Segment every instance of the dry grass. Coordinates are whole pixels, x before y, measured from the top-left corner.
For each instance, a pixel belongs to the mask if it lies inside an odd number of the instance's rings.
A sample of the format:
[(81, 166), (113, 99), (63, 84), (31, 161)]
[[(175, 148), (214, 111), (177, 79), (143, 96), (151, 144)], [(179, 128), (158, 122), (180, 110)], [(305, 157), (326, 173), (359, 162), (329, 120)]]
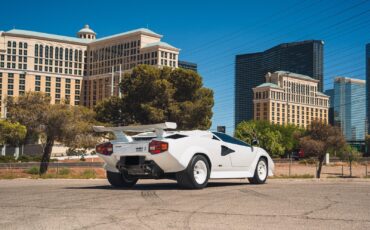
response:
[(51, 169), (45, 174), (40, 176), (36, 173), (36, 168), (31, 168), (26, 170), (18, 169), (14, 169), (10, 170), (6, 169), (0, 169), (0, 179), (13, 179), (18, 178), (41, 179), (87, 179), (102, 178), (106, 178), (105, 174), (105, 170), (101, 168), (67, 168), (57, 169)]
[(306, 174), (298, 175), (297, 174), (291, 175), (285, 175), (281, 174), (276, 176), (271, 177), (271, 179), (310, 179), (314, 178), (314, 176), (310, 174)]

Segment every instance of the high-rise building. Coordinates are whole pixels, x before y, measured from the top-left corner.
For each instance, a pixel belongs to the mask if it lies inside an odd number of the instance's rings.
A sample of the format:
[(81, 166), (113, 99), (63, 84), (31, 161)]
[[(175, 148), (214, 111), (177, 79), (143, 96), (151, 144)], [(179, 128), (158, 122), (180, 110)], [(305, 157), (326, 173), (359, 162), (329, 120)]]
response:
[(347, 141), (365, 141), (366, 125), (366, 91), (365, 87), (366, 83), (364, 80), (342, 77), (337, 77), (334, 81), (334, 125), (340, 127)]
[(178, 67), (180, 68), (192, 70), (196, 72), (197, 72), (197, 64), (195, 63), (184, 61), (179, 60), (178, 63)]
[(334, 125), (334, 100), (335, 94), (334, 89), (327, 89), (329, 90), (325, 90), (325, 94), (329, 96), (330, 97), (329, 100), (329, 111), (328, 116), (329, 124)]
[(252, 88), (264, 83), (264, 76), (269, 72), (274, 72), (279, 70), (283, 70), (305, 75), (309, 76), (319, 81), (318, 84), (318, 91), (322, 92), (323, 88), (323, 41), (319, 40), (309, 40), (306, 41), (281, 44), (262, 52), (237, 55), (235, 63), (235, 126), (240, 122), (244, 120), (249, 120), (253, 118), (253, 95)]
[(365, 62), (366, 68), (366, 106), (367, 128), (367, 133), (370, 134), (370, 96), (370, 43), (366, 45), (366, 58)]
[[(174, 68), (178, 68), (178, 59), (179, 49), (161, 41), (162, 36), (148, 29), (138, 29), (102, 38), (96, 38), (96, 33), (87, 25), (78, 32), (76, 37), (63, 36), (24, 30), (13, 29), (5, 32), (0, 31), (0, 102), (2, 104), (7, 96), (17, 96), (29, 91), (37, 91), (44, 92), (51, 97), (51, 103), (58, 103), (65, 101), (72, 105), (83, 105), (91, 107), (105, 98), (114, 95), (119, 95), (119, 76), (140, 64), (146, 64), (160, 67), (167, 66)], [(5, 106), (0, 104), (0, 112), (4, 114)]]
[(310, 125), (313, 120), (319, 120), (328, 123), (328, 118), (329, 96), (326, 95), (317, 90), (319, 81), (308, 76), (289, 72), (287, 71), (277, 71), (273, 73), (267, 73), (265, 77), (265, 82), (253, 88), (254, 120), (266, 120), (276, 124), (293, 124), (305, 128)]

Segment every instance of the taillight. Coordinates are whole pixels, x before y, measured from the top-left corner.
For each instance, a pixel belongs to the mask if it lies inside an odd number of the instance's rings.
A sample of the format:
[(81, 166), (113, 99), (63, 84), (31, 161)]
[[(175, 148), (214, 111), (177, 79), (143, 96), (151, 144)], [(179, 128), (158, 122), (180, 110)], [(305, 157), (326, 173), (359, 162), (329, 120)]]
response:
[(96, 146), (96, 152), (100, 154), (109, 156), (110, 155), (113, 153), (113, 144), (109, 142), (105, 142), (107, 143), (103, 143)]
[(168, 143), (166, 142), (158, 141), (154, 140), (149, 143), (149, 152), (152, 154), (158, 154), (164, 152), (168, 150)]

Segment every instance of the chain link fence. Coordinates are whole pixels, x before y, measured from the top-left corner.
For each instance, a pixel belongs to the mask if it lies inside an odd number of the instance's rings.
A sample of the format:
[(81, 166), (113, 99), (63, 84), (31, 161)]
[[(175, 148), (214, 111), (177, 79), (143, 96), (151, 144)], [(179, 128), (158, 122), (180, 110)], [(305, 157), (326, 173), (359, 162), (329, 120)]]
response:
[[(333, 163), (327, 164), (323, 164), (321, 172), (321, 178), (347, 178), (351, 177), (356, 178), (370, 178), (370, 165), (368, 161), (362, 162), (353, 162), (352, 165), (347, 162), (338, 161)], [(318, 167), (318, 162), (309, 163), (303, 162), (281, 162), (275, 164), (275, 177), (308, 178), (315, 178)]]
[[(327, 165), (323, 165), (321, 174), (321, 178), (346, 178), (350, 177), (357, 178), (370, 178), (370, 161), (356, 162), (352, 162), (352, 168), (348, 162), (337, 161)], [(275, 167), (274, 178), (315, 178), (318, 165), (318, 163), (314, 161), (291, 161), (283, 160), (285, 161), (275, 161)], [(98, 171), (101, 173), (100, 177), (104, 177), (103, 162), (50, 162), (48, 168), (48, 174), (52, 176), (53, 174), (57, 176), (69, 173), (72, 174), (82, 173), (87, 170)], [(40, 164), (39, 162), (28, 162), (26, 163), (0, 163), (0, 178), (6, 178), (27, 177), (27, 175), (37, 175)]]

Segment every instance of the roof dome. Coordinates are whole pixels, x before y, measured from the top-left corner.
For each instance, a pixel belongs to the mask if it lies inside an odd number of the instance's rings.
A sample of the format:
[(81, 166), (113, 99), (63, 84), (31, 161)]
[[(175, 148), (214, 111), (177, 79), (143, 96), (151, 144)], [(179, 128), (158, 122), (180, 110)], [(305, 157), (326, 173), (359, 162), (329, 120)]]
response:
[(88, 24), (86, 24), (81, 30), (80, 29), (78, 33), (85, 33), (96, 34), (92, 29), (91, 30)]
[(77, 36), (78, 37), (84, 39), (96, 39), (96, 33), (91, 29), (90, 29), (89, 25), (86, 24), (82, 29), (78, 31)]

